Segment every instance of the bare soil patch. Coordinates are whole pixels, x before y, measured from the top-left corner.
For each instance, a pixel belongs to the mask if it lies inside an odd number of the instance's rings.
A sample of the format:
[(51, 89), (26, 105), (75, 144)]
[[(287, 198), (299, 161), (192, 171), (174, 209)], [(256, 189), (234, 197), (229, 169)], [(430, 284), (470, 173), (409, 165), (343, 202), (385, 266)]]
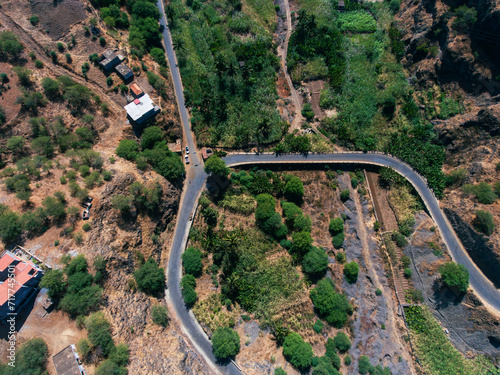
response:
[(54, 40), (56, 40), (67, 34), (73, 24), (85, 20), (87, 17), (84, 8), (83, 2), (76, 0), (63, 0), (59, 1), (47, 0), (30, 0), (31, 9), (33, 14), (37, 14), (39, 17), (41, 26), (50, 36)]
[(6, 124), (15, 117), (21, 108), (21, 104), (16, 104), (16, 98), (20, 95), (20, 91), (18, 85), (18, 79), (17, 75), (11, 69), (13, 66), (10, 64), (4, 62), (0, 62), (0, 73), (7, 73), (9, 80), (8, 84), (0, 85), (0, 105), (5, 112), (6, 118)]
[(370, 190), (371, 191), (374, 207), (377, 214), (377, 217), (381, 225), (382, 231), (393, 231), (398, 229), (397, 221), (394, 213), (389, 204), (387, 194), (387, 190), (383, 189), (379, 186), (378, 180), (379, 176), (378, 173), (370, 172), (366, 172)]
[(319, 105), (320, 95), (321, 90), (324, 88), (325, 82), (326, 81), (321, 80), (317, 80), (315, 81), (311, 81), (307, 83), (307, 86), (309, 91), (311, 103), (312, 108), (316, 118), (320, 120), (324, 117), (323, 111), (321, 109)]

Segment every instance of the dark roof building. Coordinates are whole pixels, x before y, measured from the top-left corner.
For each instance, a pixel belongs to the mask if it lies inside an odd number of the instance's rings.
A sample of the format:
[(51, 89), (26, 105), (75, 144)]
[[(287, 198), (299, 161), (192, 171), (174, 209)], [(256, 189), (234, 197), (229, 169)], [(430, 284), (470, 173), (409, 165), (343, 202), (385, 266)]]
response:
[(86, 373), (82, 366), (80, 365), (79, 358), (74, 345), (70, 345), (55, 355), (52, 358), (56, 371), (58, 375), (85, 375)]
[(0, 321), (4, 321), (8, 318), (8, 314), (14, 312), (18, 313), (25, 303), (37, 290), (38, 283), (43, 275), (42, 269), (34, 263), (30, 261), (23, 262), (19, 257), (6, 250), (0, 259)]
[(115, 69), (118, 74), (124, 81), (128, 81), (129, 79), (133, 78), (134, 75), (132, 71), (125, 63), (120, 63), (122, 64), (117, 65)]
[(120, 64), (121, 60), (120, 59), (115, 53), (115, 52), (111, 50), (106, 50), (101, 57), (101, 62), (100, 60), (99, 64), (102, 68), (104, 70), (107, 72), (113, 69), (116, 65)]

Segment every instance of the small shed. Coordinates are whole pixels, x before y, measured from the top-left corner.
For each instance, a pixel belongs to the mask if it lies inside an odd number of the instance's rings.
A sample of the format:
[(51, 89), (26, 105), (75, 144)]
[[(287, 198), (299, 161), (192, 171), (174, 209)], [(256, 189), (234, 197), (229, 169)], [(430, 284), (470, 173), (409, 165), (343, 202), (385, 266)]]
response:
[(57, 354), (53, 356), (52, 361), (53, 359), (54, 366), (58, 375), (80, 375), (85, 374), (85, 370), (83, 368), (79, 363), (79, 358), (76, 353), (74, 345), (69, 345)]
[(204, 161), (210, 157), (211, 155), (212, 157), (212, 150), (209, 148), (202, 148), (202, 157)]
[(125, 81), (127, 81), (131, 79), (134, 75), (132, 71), (125, 63), (120, 63), (122, 64), (117, 65), (115, 69), (120, 77)]
[(132, 94), (135, 98), (137, 98), (141, 97), (144, 93), (142, 89), (141, 89), (137, 83), (132, 83), (130, 86), (130, 90)]
[(168, 146), (169, 150), (172, 152), (176, 153), (181, 156), (182, 156), (182, 147), (181, 140), (179, 139), (177, 139), (175, 143), (169, 143)]

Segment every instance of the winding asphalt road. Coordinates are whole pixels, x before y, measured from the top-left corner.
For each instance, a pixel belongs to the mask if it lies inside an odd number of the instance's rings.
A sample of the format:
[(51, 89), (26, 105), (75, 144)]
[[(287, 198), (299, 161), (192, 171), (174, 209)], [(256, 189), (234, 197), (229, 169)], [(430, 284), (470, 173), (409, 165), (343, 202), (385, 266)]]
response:
[[(197, 152), (190, 127), (188, 112), (184, 103), (182, 84), (162, 1), (159, 0), (157, 4), (161, 14), (160, 24), (164, 26), (163, 37), (184, 132), (185, 140), (191, 151), (190, 157), (191, 163), (187, 169), (187, 176), (181, 200), (167, 271), (167, 287), (166, 296), (172, 306), (184, 332), (196, 348), (204, 357), (213, 370), (225, 374), (242, 374), (234, 363), (218, 364), (212, 352), (211, 342), (198, 324), (192, 312), (186, 309), (183, 301), (180, 284), (182, 274), (181, 255), (186, 246), (191, 225), (190, 216), (195, 213), (198, 200), (208, 176), (204, 171)], [(299, 155), (291, 154), (278, 156), (274, 154), (231, 154), (224, 158), (227, 165), (233, 167), (247, 164), (291, 164), (336, 163), (343, 164), (350, 163), (390, 167), (409, 180), (419, 194), (439, 229), (442, 237), (453, 259), (467, 268), (470, 274), (470, 285), (482, 302), (493, 311), (500, 312), (500, 291), (485, 277), (466, 252), (441, 209), (438, 201), (428, 186), (426, 180), (405, 163), (393, 157), (378, 153), (344, 152), (340, 153)]]

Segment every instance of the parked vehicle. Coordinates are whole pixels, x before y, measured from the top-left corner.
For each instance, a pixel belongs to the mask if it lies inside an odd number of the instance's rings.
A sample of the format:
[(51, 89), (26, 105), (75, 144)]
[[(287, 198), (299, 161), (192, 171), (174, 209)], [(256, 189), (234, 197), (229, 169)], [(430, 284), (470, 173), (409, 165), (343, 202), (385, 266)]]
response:
[(188, 164), (189, 164), (189, 159), (188, 155), (185, 155), (185, 163)]
[(190, 151), (189, 150), (188, 146), (186, 146), (186, 155), (189, 154)]

